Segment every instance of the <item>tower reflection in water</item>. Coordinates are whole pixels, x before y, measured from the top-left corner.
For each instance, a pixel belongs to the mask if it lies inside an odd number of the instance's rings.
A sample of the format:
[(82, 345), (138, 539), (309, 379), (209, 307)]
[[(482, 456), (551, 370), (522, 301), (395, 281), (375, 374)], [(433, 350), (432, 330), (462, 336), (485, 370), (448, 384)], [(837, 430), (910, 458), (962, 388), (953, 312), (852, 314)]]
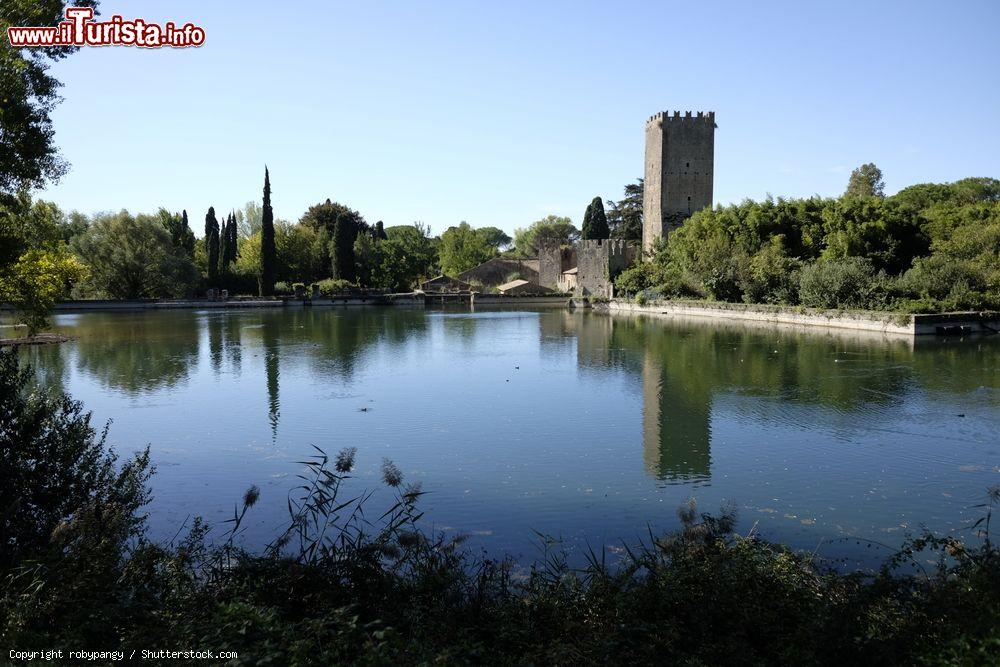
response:
[[(678, 340), (677, 335), (661, 326), (648, 327), (641, 321), (591, 313), (565, 313), (559, 318), (563, 335), (576, 337), (578, 365), (585, 368), (619, 368), (640, 385), (643, 399), (642, 420), (642, 445), (644, 465), (649, 474), (667, 482), (704, 483), (710, 482), (712, 390), (707, 368), (698, 369), (691, 355), (685, 351), (691, 342)], [(543, 328), (552, 325), (556, 318), (542, 317)]]
[(644, 349), (642, 366), (643, 420), (643, 458), (647, 471), (661, 479), (689, 482), (710, 480), (711, 452), (711, 395), (698, 387), (686, 386), (679, 375), (671, 375), (668, 359), (660, 355), (654, 345)]

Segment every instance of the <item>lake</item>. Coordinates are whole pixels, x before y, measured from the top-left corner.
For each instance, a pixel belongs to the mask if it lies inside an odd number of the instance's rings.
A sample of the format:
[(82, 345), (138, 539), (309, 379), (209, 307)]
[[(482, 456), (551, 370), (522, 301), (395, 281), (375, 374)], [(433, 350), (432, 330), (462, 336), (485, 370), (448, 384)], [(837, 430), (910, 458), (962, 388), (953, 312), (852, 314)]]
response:
[(22, 350), (43, 386), (63, 388), (92, 411), (98, 427), (113, 419), (108, 440), (123, 454), (150, 445), (156, 470), (150, 512), (152, 537), (170, 540), (193, 514), (209, 520), (218, 537), (249, 484), (260, 486), (261, 498), (241, 539), (250, 547), (263, 545), (286, 524), (287, 496), (315, 445), (332, 455), (345, 446), (358, 447), (355, 490), (377, 489), (374, 507), (389, 501), (378, 472), (386, 456), (428, 493), (422, 500), (427, 528), (469, 535), (471, 547), (530, 561), (539, 556), (538, 532), (560, 538), (571, 553), (634, 542), (654, 531), (677, 526), (676, 508), (693, 497), (702, 511), (714, 512), (730, 502), (738, 509), (738, 529), (852, 563), (869, 563), (886, 552), (846, 538), (865, 538), (892, 546), (920, 527), (969, 534), (989, 486), (1000, 482), (1000, 338), (919, 340), (704, 320), (653, 319), (564, 310), (290, 309), (59, 314), (54, 328), (77, 338), (68, 344)]

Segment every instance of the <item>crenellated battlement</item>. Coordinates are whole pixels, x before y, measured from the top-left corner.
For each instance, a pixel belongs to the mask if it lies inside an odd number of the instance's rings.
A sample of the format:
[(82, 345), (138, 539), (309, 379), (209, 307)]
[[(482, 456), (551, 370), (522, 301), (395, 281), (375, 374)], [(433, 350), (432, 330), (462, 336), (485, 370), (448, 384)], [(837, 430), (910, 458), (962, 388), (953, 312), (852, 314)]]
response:
[(654, 122), (662, 124), (664, 122), (715, 122), (715, 111), (710, 111), (706, 112), (698, 111), (694, 116), (692, 111), (687, 111), (683, 112), (674, 110), (676, 111), (666, 111), (660, 112), (650, 117), (647, 122), (647, 125)]
[(623, 239), (588, 239), (578, 241), (578, 253), (582, 251), (593, 252), (605, 252), (611, 257), (623, 257), (628, 253), (631, 242)]

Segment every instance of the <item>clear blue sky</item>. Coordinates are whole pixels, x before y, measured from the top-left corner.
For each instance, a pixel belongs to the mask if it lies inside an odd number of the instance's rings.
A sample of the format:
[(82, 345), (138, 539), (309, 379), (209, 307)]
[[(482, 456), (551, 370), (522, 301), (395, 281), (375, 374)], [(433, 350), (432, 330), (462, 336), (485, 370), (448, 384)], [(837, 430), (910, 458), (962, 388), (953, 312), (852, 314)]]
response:
[(261, 195), (264, 163), (271, 169), (275, 215), (294, 222), (310, 204), (332, 197), (387, 225), (424, 221), (437, 233), (460, 220), (512, 230), (553, 212), (579, 221), (592, 196), (619, 198), (623, 185), (642, 175), (644, 122), (659, 110), (713, 110), (717, 112), (715, 203), (775, 196), (838, 195), (853, 167), (872, 160), (883, 169), (889, 193), (916, 182), (944, 182), (968, 176), (1000, 176), (1000, 1), (938, 2), (579, 2), (174, 2), (102, 1), (100, 14), (200, 24), (207, 31), (206, 45), (195, 49), (86, 48), (54, 67), (65, 99), (54, 113), (56, 140), (73, 169), (60, 183), (41, 194), (67, 211), (186, 209), (198, 235), (208, 205), (227, 211)]

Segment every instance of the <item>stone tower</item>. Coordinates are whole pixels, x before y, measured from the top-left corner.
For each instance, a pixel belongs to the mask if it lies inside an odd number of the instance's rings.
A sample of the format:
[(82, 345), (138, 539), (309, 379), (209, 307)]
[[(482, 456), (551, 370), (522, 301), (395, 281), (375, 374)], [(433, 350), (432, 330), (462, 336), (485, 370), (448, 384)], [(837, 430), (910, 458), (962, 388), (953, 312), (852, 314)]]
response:
[(713, 204), (714, 143), (715, 112), (698, 112), (694, 117), (689, 110), (682, 116), (678, 110), (672, 113), (662, 112), (650, 117), (645, 127), (645, 160), (643, 214), (643, 250), (649, 250), (656, 239), (676, 228), (690, 215)]

